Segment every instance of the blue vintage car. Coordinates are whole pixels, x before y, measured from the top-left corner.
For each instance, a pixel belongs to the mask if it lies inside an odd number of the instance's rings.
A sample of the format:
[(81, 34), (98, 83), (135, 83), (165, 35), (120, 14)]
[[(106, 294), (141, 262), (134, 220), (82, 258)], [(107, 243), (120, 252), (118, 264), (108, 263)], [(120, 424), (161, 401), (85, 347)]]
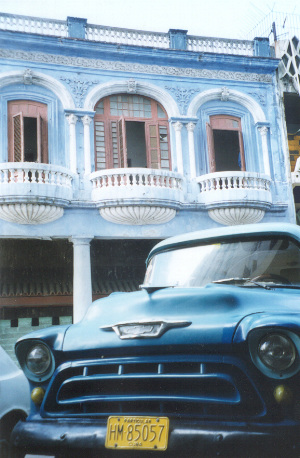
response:
[(155, 246), (148, 257), (146, 276), (140, 291), (132, 293), (115, 293), (92, 304), (81, 322), (68, 326), (54, 327), (29, 334), (16, 343), (16, 355), (31, 385), (31, 412), (26, 421), (18, 423), (12, 435), (13, 444), (21, 452), (77, 456), (150, 456), (202, 457), (226, 455), (244, 457), (253, 456), (300, 456), (300, 228), (291, 224), (258, 224), (197, 232), (168, 239)]

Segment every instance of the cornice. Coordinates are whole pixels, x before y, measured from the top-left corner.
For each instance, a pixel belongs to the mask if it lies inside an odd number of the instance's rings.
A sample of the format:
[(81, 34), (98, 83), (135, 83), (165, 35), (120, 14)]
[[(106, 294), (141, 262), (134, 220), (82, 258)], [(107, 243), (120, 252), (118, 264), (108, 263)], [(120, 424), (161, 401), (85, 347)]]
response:
[(70, 56), (51, 54), (39, 52), (7, 49), (0, 49), (0, 58), (5, 59), (9, 59), (28, 62), (77, 67), (88, 68), (117, 72), (140, 73), (159, 75), (174, 76), (193, 78), (208, 79), (229, 80), (266, 83), (272, 83), (272, 75), (256, 73), (206, 69), (188, 68), (169, 66), (152, 65), (139, 63), (134, 63), (118, 61), (111, 61), (91, 58)]

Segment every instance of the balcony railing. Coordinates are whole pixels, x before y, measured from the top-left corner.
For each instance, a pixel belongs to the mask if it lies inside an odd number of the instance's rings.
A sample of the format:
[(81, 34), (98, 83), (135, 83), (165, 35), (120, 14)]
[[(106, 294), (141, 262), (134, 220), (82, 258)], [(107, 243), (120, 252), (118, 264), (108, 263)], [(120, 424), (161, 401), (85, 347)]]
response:
[(215, 172), (217, 173), (208, 174), (197, 178), (200, 193), (199, 197), (199, 201), (208, 205), (223, 205), (229, 202), (232, 204), (242, 202), (246, 204), (262, 206), (271, 204), (272, 200), (270, 188), (271, 180), (269, 176), (251, 172)]
[[(91, 41), (110, 43), (122, 45), (144, 46), (165, 49), (174, 48), (170, 33), (164, 33), (113, 27), (90, 24), (85, 24), (83, 20), (81, 33), (79, 37), (74, 36), (73, 38), (84, 38)], [(0, 13), (0, 29), (21, 32), (62, 37), (73, 37), (67, 21), (58, 20)], [(218, 53), (235, 55), (254, 56), (253, 41), (221, 38), (192, 36), (186, 35), (186, 51)]]
[(183, 180), (182, 176), (176, 173), (165, 170), (148, 169), (140, 168), (131, 168), (129, 169), (114, 169), (99, 171), (92, 173), (90, 178), (92, 183), (92, 200), (96, 202), (102, 202), (111, 201), (112, 205), (117, 205), (121, 202), (127, 200), (137, 200), (144, 202), (156, 200), (156, 201), (179, 202), (182, 200), (183, 185)]
[(63, 167), (49, 164), (29, 163), (11, 163), (0, 163), (0, 200), (11, 201), (20, 201), (31, 202), (52, 200), (66, 200), (68, 201), (72, 199), (72, 184), (73, 176), (69, 171)]

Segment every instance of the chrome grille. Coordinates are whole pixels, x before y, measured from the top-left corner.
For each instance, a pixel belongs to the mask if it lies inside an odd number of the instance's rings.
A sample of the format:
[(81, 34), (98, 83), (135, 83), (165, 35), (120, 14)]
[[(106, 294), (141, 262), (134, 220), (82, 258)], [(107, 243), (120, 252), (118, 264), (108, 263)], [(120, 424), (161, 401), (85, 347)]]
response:
[(162, 358), (124, 358), (123, 360), (79, 361), (61, 366), (56, 373), (42, 407), (42, 414), (46, 416), (105, 416), (109, 414), (126, 414), (169, 415), (212, 417), (253, 416), (260, 415), (264, 409), (258, 394), (249, 380), (237, 365), (210, 360), (204, 361), (192, 356)]

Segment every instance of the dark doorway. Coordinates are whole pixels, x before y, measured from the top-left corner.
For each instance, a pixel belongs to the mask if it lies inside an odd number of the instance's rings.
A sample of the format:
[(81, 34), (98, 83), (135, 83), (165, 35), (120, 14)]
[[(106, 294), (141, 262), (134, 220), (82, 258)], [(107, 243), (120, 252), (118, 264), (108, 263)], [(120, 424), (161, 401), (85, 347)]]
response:
[(213, 131), (214, 147), (216, 167), (216, 172), (223, 171), (241, 171), (241, 162), (239, 140), (239, 136), (238, 131), (228, 130), (218, 130), (214, 129)]
[(38, 151), (37, 147), (38, 143), (37, 134), (37, 118), (31, 117), (24, 117), (24, 158), (25, 162), (36, 162), (37, 160)]
[(147, 166), (146, 148), (145, 131), (145, 122), (126, 121), (126, 127), (127, 149), (127, 159), (128, 167), (139, 167), (146, 168)]

